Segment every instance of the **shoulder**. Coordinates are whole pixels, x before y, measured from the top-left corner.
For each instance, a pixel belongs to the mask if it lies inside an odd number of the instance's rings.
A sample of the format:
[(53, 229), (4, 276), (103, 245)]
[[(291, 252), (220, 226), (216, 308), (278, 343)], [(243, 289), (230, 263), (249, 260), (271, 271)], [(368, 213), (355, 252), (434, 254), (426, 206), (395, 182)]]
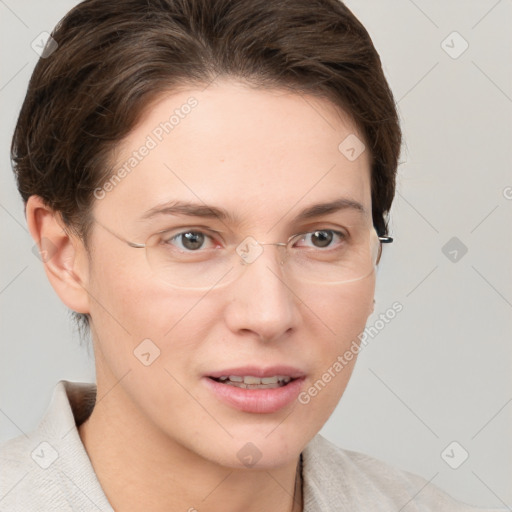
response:
[(0, 445), (0, 462), (2, 477), (0, 481), (0, 512), (10, 512), (38, 510), (43, 502), (52, 502), (58, 487), (55, 481), (55, 474), (52, 470), (44, 471), (43, 469), (55, 455), (43, 444), (35, 441), (32, 436), (20, 435)]
[(454, 499), (431, 482), (417, 475), (396, 468), (380, 460), (361, 453), (339, 448), (318, 434), (307, 446), (303, 453), (304, 464), (303, 468), (305, 512), (314, 512), (321, 510), (362, 510), (416, 512), (484, 512), (484, 509), (476, 508)]
[(61, 381), (55, 386), (50, 405), (36, 428), (27, 434), (23, 434), (0, 444), (0, 512), (38, 512), (84, 510), (112, 510), (100, 486), (79, 435), (76, 424), (77, 419), (82, 419), (89, 412), (95, 388), (92, 384)]

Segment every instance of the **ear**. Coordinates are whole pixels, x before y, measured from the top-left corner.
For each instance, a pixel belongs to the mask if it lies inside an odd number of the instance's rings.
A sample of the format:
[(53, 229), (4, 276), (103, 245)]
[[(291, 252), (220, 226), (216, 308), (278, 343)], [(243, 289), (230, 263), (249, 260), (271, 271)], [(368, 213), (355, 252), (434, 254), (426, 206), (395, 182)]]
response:
[(82, 313), (89, 313), (89, 297), (87, 291), (89, 265), (86, 251), (81, 240), (67, 230), (60, 214), (54, 211), (45, 204), (41, 197), (33, 195), (28, 198), (26, 206), (26, 217), (29, 230), (39, 249), (39, 256), (44, 265), (46, 274), (52, 286), (64, 304), (75, 312)]

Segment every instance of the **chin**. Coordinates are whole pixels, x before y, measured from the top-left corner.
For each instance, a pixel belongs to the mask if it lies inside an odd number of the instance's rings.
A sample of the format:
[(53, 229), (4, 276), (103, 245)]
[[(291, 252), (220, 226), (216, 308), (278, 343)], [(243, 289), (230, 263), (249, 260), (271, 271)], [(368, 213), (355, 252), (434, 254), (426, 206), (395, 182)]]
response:
[(212, 462), (231, 469), (252, 469), (269, 470), (290, 464), (295, 463), (304, 447), (313, 435), (307, 436), (297, 428), (292, 430), (290, 426), (284, 427), (282, 425), (273, 431), (270, 429), (252, 428), (248, 426), (229, 431), (233, 437), (225, 436), (215, 439), (205, 439), (206, 443), (195, 447), (194, 451)]

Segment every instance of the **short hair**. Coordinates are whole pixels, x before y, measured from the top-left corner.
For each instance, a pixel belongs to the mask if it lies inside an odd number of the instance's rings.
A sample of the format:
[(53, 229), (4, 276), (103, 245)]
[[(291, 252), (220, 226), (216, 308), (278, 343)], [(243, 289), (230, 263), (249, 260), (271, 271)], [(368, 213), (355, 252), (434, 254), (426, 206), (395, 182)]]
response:
[[(31, 77), (12, 140), (11, 157), (19, 191), (25, 204), (31, 195), (39, 195), (87, 245), (87, 237), (92, 222), (90, 212), (95, 199), (94, 191), (113, 174), (113, 150), (133, 129), (149, 104), (163, 93), (209, 84), (217, 77), (231, 77), (254, 87), (286, 89), (293, 92), (311, 94), (331, 101), (350, 117), (363, 137), (371, 159), (372, 221), (379, 235), (387, 234), (389, 212), (395, 192), (395, 182), (402, 137), (395, 101), (384, 74), (379, 56), (367, 31), (348, 8), (338, 0), (121, 0), (85, 0), (72, 9), (58, 24), (51, 35), (58, 45), (54, 52), (39, 60)], [(89, 315), (73, 313), (80, 327), (89, 326)]]

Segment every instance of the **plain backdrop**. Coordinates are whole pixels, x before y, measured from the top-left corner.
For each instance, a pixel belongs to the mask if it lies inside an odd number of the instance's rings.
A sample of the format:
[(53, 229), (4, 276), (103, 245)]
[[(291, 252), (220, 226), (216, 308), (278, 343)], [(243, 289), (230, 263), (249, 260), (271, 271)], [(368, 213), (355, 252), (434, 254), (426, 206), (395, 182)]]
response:
[[(348, 0), (347, 5), (366, 26), (380, 54), (400, 111), (405, 138), (390, 225), (396, 243), (387, 246), (379, 270), (375, 312), (368, 322), (371, 326), (396, 300), (404, 307), (362, 350), (347, 392), (321, 433), (341, 447), (364, 452), (422, 476), (459, 499), (478, 506), (512, 507), (512, 352), (510, 340), (512, 329), (512, 63), (512, 2), (508, 0)], [(23, 206), (16, 189), (9, 158), (10, 138), (37, 56), (30, 44), (42, 31), (50, 32), (59, 19), (78, 2), (70, 0), (35, 1), (0, 0), (0, 157), (1, 171), (0, 202), (1, 241), (0, 298), (2, 336), (0, 362), (0, 441), (33, 430), (48, 405), (57, 380), (95, 381), (92, 355), (81, 345), (68, 313), (48, 283), (26, 227)]]

